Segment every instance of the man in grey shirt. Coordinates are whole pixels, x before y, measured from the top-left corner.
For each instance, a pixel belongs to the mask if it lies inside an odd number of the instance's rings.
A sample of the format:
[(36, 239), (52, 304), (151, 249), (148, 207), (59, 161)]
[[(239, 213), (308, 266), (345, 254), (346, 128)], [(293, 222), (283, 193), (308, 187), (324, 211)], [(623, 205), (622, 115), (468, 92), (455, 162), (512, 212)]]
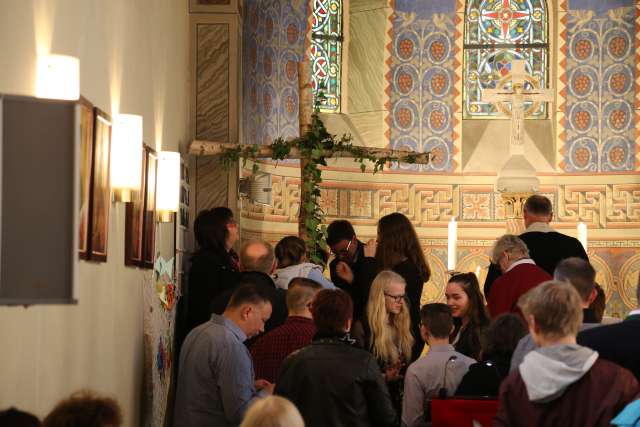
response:
[(443, 397), (450, 396), (454, 393), (470, 365), (476, 363), (475, 360), (455, 351), (453, 346), (449, 344), (449, 336), (454, 328), (451, 310), (447, 305), (440, 303), (434, 303), (423, 306), (420, 312), (421, 318), (420, 334), (429, 347), (428, 353), (410, 365), (405, 376), (404, 392), (402, 410), (402, 426), (415, 427), (431, 425), (427, 420), (430, 416), (424, 414), (425, 404), (434, 397)]
[(272, 393), (274, 385), (264, 380), (255, 380), (253, 365), (249, 351), (243, 343), (246, 339), (263, 331), (265, 322), (269, 319), (272, 309), (269, 296), (263, 288), (250, 283), (240, 283), (233, 294), (225, 311), (221, 316), (213, 314), (211, 320), (193, 329), (186, 338), (181, 350), (174, 416), (174, 427), (238, 426), (251, 402), (255, 399)]
[[(583, 323), (580, 327), (580, 331), (601, 325), (596, 320), (594, 312), (589, 307), (596, 297), (597, 293), (595, 286), (595, 280), (596, 272), (589, 262), (581, 258), (575, 257), (563, 259), (554, 270), (554, 280), (568, 282), (577, 290), (581, 297), (583, 313)], [(530, 333), (521, 339), (518, 344), (511, 359), (510, 372), (516, 370), (523, 361), (525, 356), (537, 347)]]

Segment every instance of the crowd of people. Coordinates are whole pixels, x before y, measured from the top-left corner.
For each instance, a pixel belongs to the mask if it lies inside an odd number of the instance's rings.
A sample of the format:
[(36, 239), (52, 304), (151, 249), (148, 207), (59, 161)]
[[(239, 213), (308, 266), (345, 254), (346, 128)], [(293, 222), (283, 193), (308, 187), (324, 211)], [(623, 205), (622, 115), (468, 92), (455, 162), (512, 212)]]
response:
[(323, 265), (311, 264), (304, 240), (289, 235), (274, 247), (261, 240), (244, 241), (237, 256), (232, 248), (238, 239), (237, 226), (228, 208), (217, 208), (200, 213), (194, 226), (200, 249), (192, 262), (186, 306), (189, 329), (180, 351), (174, 419), (174, 426), (421, 426), (430, 425), (432, 400), (456, 397), (500, 400), (494, 425), (607, 425), (629, 404), (640, 397), (640, 310), (632, 311), (627, 319), (617, 324), (601, 326), (605, 295), (595, 281), (596, 274), (580, 241), (551, 229), (552, 207), (548, 198), (535, 194), (524, 205), (525, 232), (520, 235), (504, 235), (495, 242), (483, 293), (475, 273), (453, 273), (445, 287), (445, 303), (429, 302), (421, 306), (422, 289), (431, 273), (413, 225), (401, 212), (380, 218), (376, 238), (364, 243), (347, 220), (337, 220), (328, 225), (326, 242), (333, 255), (326, 278)]

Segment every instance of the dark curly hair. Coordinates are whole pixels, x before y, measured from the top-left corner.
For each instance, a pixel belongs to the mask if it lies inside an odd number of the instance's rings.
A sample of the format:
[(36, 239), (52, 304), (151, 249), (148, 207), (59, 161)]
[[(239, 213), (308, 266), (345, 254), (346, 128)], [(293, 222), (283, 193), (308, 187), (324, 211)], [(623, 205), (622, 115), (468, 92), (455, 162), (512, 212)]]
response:
[(485, 358), (489, 357), (502, 358), (510, 360), (520, 339), (529, 333), (527, 327), (520, 316), (510, 313), (505, 313), (494, 319), (481, 337), (483, 352)]
[(122, 423), (122, 414), (119, 405), (114, 399), (99, 396), (90, 391), (82, 391), (73, 394), (67, 399), (60, 402), (56, 406), (43, 421), (43, 427), (119, 427)]

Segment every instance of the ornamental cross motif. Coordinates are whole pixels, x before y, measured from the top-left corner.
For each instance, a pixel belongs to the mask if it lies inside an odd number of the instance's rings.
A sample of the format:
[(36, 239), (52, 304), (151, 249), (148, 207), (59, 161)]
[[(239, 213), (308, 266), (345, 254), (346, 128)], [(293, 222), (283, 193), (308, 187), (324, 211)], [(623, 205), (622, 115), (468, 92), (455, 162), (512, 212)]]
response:
[(503, 0), (495, 5), (498, 6), (493, 10), (484, 10), (482, 13), (483, 20), (491, 22), (496, 28), (500, 29), (502, 38), (506, 39), (511, 29), (512, 25), (517, 23), (518, 20), (525, 19), (530, 17), (530, 12), (525, 10), (526, 11), (518, 10), (515, 6), (515, 0)]
[[(510, 150), (511, 154), (522, 154), (522, 149), (524, 138), (524, 118), (536, 111), (539, 107), (541, 102), (554, 102), (554, 91), (551, 89), (540, 88), (537, 79), (527, 73), (525, 67), (525, 61), (521, 60), (515, 60), (511, 62), (511, 72), (498, 82), (495, 89), (484, 89), (482, 93), (482, 101), (495, 104), (497, 109), (505, 115), (511, 117)], [(534, 88), (530, 89), (525, 89), (525, 83), (528, 83)], [(532, 103), (525, 111), (525, 102), (532, 102)], [(507, 89), (508, 83), (511, 83), (511, 88)], [(511, 103), (511, 109), (508, 108), (507, 103)]]

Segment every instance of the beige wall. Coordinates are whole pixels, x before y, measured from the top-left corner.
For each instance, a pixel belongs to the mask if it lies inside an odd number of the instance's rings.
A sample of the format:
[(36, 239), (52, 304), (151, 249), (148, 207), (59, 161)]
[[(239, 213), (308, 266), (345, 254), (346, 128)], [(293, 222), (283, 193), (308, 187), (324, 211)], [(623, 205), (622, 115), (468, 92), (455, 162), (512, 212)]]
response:
[[(95, 105), (108, 112), (143, 114), (145, 142), (157, 149), (176, 150), (188, 140), (188, 25), (187, 2), (174, 0), (0, 0), (0, 93), (33, 94), (36, 49), (80, 57), (81, 67), (81, 93)], [(127, 427), (140, 424), (143, 369), (142, 317), (143, 313), (142, 278), (151, 271), (124, 267), (124, 206), (113, 204), (110, 217), (108, 262), (99, 264), (80, 262), (77, 295), (80, 303), (76, 306), (0, 307), (0, 408), (13, 405), (43, 417), (59, 399), (80, 388), (88, 388), (115, 396), (122, 406)], [(165, 258), (170, 258), (173, 236), (171, 225), (158, 225), (158, 245)], [(40, 254), (32, 262), (46, 262), (46, 254)]]

